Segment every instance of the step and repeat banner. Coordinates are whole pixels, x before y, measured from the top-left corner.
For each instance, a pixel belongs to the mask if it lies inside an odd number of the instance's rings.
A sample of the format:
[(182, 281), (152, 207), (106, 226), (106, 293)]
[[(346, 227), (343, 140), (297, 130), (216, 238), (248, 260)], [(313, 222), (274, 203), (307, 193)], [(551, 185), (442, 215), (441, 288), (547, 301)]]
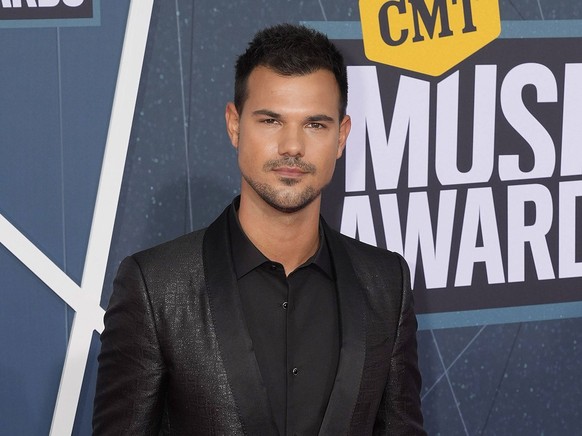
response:
[(91, 435), (91, 418), (99, 340), (113, 276), (123, 256), (206, 225), (238, 194), (239, 179), (235, 156), (224, 130), (223, 107), (232, 97), (234, 60), (258, 28), (281, 22), (301, 23), (325, 32), (344, 53), (348, 66), (351, 135), (333, 180), (324, 195), (323, 216), (344, 234), (403, 254), (411, 268), (419, 326), (419, 361), (423, 378), (422, 400), (427, 432), (432, 435), (531, 434), (576, 434), (582, 423), (582, 384), (578, 379), (582, 350), (579, 333), (582, 326), (582, 6), (577, 1), (475, 0), (317, 0), (295, 3), (252, 0), (221, 2), (182, 0), (0, 0), (0, 233), (0, 435)]
[[(582, 315), (582, 60), (580, 53), (582, 23), (570, 27), (577, 33), (565, 39), (564, 23), (556, 22), (504, 23), (503, 35), (497, 2), (466, 2), (435, 1), (431, 9), (423, 2), (375, 1), (361, 2), (362, 24), (319, 24), (320, 28), (333, 36), (348, 58), (349, 100), (352, 128), (341, 169), (336, 175), (326, 211), (334, 225), (347, 235), (403, 254), (410, 266), (422, 328), (545, 319)], [(363, 27), (363, 36), (358, 39), (351, 39)]]

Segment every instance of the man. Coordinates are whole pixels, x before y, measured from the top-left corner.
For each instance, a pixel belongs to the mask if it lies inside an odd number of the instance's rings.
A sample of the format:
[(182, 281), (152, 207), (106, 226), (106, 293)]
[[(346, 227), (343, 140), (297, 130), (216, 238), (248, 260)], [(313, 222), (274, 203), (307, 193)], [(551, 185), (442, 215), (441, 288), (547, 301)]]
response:
[(345, 113), (347, 102), (347, 73), (341, 55), (323, 34), (302, 27), (282, 24), (259, 32), (236, 64), (235, 101), (226, 105), (227, 132), (236, 151), (242, 176), (240, 197), (209, 227), (129, 257), (120, 266), (105, 319), (94, 413), (94, 434), (152, 435), (161, 433), (181, 435), (344, 435), (423, 435), (419, 395), (420, 385), (416, 349), (416, 327), (407, 265), (399, 255), (368, 246), (331, 230), (320, 217), (321, 192), (331, 179), (336, 161), (342, 154), (350, 128), (350, 119)]

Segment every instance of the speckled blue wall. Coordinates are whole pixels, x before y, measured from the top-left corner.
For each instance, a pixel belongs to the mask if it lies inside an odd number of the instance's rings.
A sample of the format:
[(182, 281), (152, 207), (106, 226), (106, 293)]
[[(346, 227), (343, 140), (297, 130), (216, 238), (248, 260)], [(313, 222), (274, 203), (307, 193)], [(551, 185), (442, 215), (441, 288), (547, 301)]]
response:
[[(123, 256), (208, 224), (239, 191), (239, 176), (234, 155), (224, 130), (224, 105), (232, 96), (234, 59), (258, 28), (279, 22), (322, 21), (359, 21), (358, 6), (356, 0), (259, 1), (155, 0), (152, 20), (102, 300), (105, 307), (115, 271)], [(101, 0), (102, 25), (88, 32), (77, 29), (0, 29), (0, 205), (0, 212), (20, 225), (71, 278), (80, 280), (115, 76), (129, 0)], [(582, 382), (578, 377), (582, 360), (582, 318), (576, 319), (419, 331), (419, 356), (423, 379), (422, 402), (429, 435), (581, 435), (582, 421)], [(72, 317), (70, 310), (0, 244), (0, 435), (39, 435), (48, 434)], [(500, 0), (502, 20), (545, 20), (582, 19), (582, 3), (578, 0)], [(89, 435), (98, 341), (95, 334), (73, 434)], [(28, 131), (25, 120), (34, 120), (42, 126)], [(99, 84), (85, 89), (86, 81)], [(92, 119), (91, 131), (83, 123)]]
[[(283, 21), (359, 21), (359, 13), (356, 0), (320, 0), (316, 1), (234, 1), (221, 4), (197, 1), (158, 2), (152, 28), (137, 117), (135, 121), (132, 146), (128, 160), (122, 202), (127, 206), (120, 208), (110, 266), (115, 265), (127, 252), (156, 243), (209, 223), (237, 192), (239, 183), (234, 154), (224, 130), (223, 115), (224, 103), (232, 97), (232, 71), (235, 57), (258, 28)], [(581, 335), (582, 321), (575, 319), (426, 331), (419, 332), (419, 355), (423, 379), (422, 399), (427, 431), (432, 435), (578, 435), (582, 426), (582, 382), (578, 376), (582, 358)], [(500, 0), (501, 20), (547, 20), (582, 19), (582, 3), (577, 0)]]

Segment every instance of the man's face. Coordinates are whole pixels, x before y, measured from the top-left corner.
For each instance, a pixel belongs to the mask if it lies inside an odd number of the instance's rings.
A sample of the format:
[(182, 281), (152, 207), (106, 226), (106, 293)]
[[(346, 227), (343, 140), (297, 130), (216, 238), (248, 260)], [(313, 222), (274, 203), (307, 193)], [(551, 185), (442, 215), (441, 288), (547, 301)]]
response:
[(233, 103), (228, 103), (226, 110), (227, 129), (233, 146), (237, 149), (239, 165), (242, 176), (241, 194), (258, 197), (276, 209), (285, 212), (294, 212), (300, 210), (315, 200), (319, 201), (321, 190), (331, 181), (336, 161), (342, 154), (350, 128), (350, 120), (348, 116), (339, 121), (339, 89), (334, 76), (330, 71), (322, 70), (303, 76), (282, 76), (265, 67), (257, 67), (250, 74), (247, 84), (247, 96), (242, 114), (238, 113)]

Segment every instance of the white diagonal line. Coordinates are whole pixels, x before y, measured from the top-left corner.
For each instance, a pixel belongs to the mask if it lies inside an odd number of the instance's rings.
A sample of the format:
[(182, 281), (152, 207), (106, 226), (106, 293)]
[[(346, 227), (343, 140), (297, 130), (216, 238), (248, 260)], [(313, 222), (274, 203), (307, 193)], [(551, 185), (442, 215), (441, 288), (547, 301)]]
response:
[[(178, 57), (180, 74), (181, 94), (183, 125), (184, 144), (186, 167), (187, 203), (189, 214), (189, 228), (191, 232), (193, 229), (193, 212), (192, 203), (191, 182), (189, 150), (189, 137), (188, 133), (189, 125), (189, 118), (187, 117), (186, 106), (186, 102), (184, 80), (184, 72), (182, 54), (181, 25), (180, 27), (180, 11), (178, 3), (178, 0), (175, 0), (177, 33), (178, 51)], [(190, 25), (194, 26), (194, 20), (192, 20)], [(194, 5), (192, 5), (193, 11), (194, 9)]]
[(322, 14), (325, 21), (328, 21), (323, 4), (322, 4), (321, 0), (318, 0), (318, 4), (319, 3)]
[(77, 407), (94, 329), (100, 333), (103, 329), (103, 309), (99, 306), (111, 242), (134, 112), (153, 4), (153, 0), (131, 0), (107, 139), (81, 285), (77, 284), (0, 213), (0, 242), (74, 310), (75, 314), (71, 331), (50, 433), (52, 435), (66, 435), (72, 433)]
[(102, 308), (89, 299), (87, 294), (82, 292), (80, 287), (55, 264), (4, 217), (0, 213), (0, 242), (17, 258), (26, 266), (74, 310), (86, 314), (91, 317), (94, 329), (100, 332), (103, 328), (102, 316), (104, 312)]
[(457, 410), (463, 427), (466, 435), (468, 436), (469, 434), (463, 415), (460, 408), (460, 404), (456, 397), (448, 372), (446, 368), (442, 354), (434, 333), (434, 330), (430, 330), (432, 338), (436, 348), (438, 357), (442, 367), (444, 371), (444, 374), (453, 398), (453, 402)]
[[(432, 386), (425, 391), (421, 398), (422, 401), (440, 382), (443, 377), (448, 374), (451, 369), (455, 364), (464, 354), (471, 346), (487, 326), (488, 325), (483, 325), (475, 335), (459, 353), (455, 359), (445, 368), (443, 373), (433, 382)], [(439, 346), (435, 342), (435, 346)], [(432, 334), (434, 338), (434, 331)]]
[(542, 8), (540, 1), (541, 0), (537, 0), (538, 7), (540, 14), (542, 20), (546, 20), (545, 19)]
[[(110, 121), (102, 168), (85, 262), (81, 287), (81, 292), (95, 305), (99, 307), (119, 197), (132, 124), (153, 4), (153, 0), (132, 0), (130, 5)], [(95, 326), (86, 312), (76, 311), (69, 341), (50, 432), (51, 435), (67, 435), (72, 433), (78, 402), (83, 380), (92, 337)]]
[(93, 301), (99, 302), (103, 284), (111, 242), (126, 158), (144, 54), (146, 45), (153, 0), (131, 1), (112, 110), (104, 157), (87, 251), (81, 286), (83, 290), (88, 291)]

